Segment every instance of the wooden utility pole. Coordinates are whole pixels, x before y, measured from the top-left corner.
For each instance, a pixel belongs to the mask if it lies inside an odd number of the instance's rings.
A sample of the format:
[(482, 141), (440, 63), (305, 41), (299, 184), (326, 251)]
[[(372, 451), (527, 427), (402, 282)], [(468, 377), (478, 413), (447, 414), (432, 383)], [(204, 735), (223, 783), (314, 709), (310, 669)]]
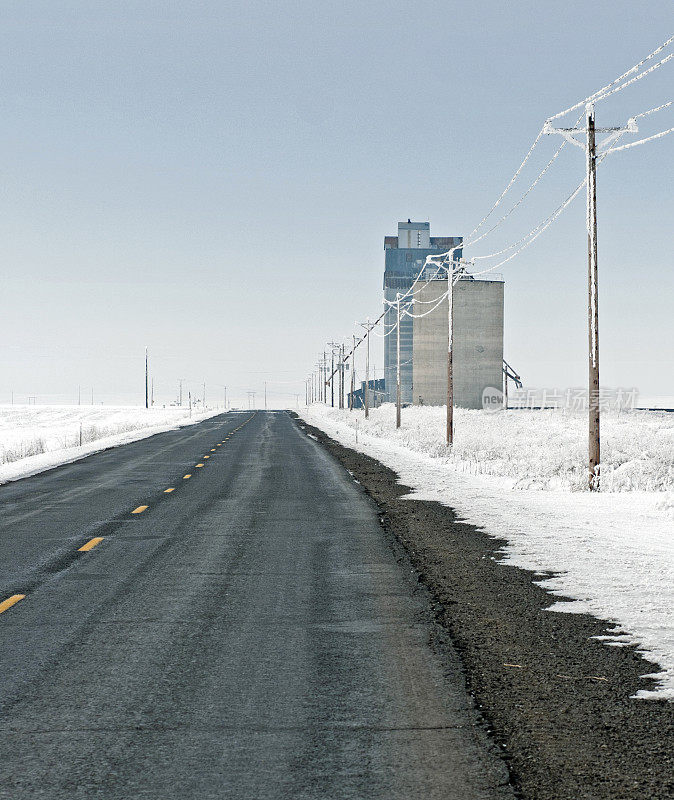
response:
[(330, 379), (331, 397), (331, 407), (335, 408), (334, 407), (334, 354), (335, 356), (334, 349), (334, 345), (331, 349), (331, 375)]
[(341, 409), (343, 404), (342, 401), (342, 346), (340, 345), (338, 349), (337, 371), (338, 383), (338, 408)]
[(367, 326), (366, 337), (367, 335), (366, 350), (366, 378), (364, 398), (365, 410), (365, 419), (369, 418), (369, 367), (370, 345), (370, 321), (368, 316), (366, 322)]
[(446, 430), (446, 442), (447, 446), (453, 445), (453, 404), (454, 400), (453, 385), (453, 300), (454, 268), (451, 260), (448, 269), (448, 286), (447, 290), (448, 312), (448, 336), (447, 367)]
[(352, 358), (351, 363), (351, 382), (350, 405), (350, 410), (353, 411), (354, 405), (355, 381), (355, 358), (356, 338), (354, 333), (353, 338)]
[(264, 407), (266, 411), (267, 409), (267, 381), (264, 381)]
[(149, 348), (145, 347), (145, 406), (147, 410), (149, 407), (149, 378), (148, 355), (148, 349)]
[(342, 356), (340, 360), (341, 368), (340, 373), (342, 377), (342, 386), (339, 392), (339, 406), (343, 411), (345, 406), (344, 397), (344, 391), (346, 382), (344, 372), (346, 366), (344, 362), (344, 346), (342, 343)]
[[(600, 145), (602, 149), (600, 155), (607, 152), (609, 144), (625, 132), (637, 133), (636, 117), (629, 120), (626, 126), (596, 128), (594, 107), (591, 103), (586, 106), (586, 123), (584, 128), (553, 128), (548, 121), (543, 131), (548, 134), (556, 133), (561, 135), (569, 142), (583, 149), (586, 155), (587, 221), (588, 253), (588, 334), (589, 356), (588, 407), (588, 483), (590, 490), (597, 491), (600, 487), (600, 429), (599, 374), (598, 273), (597, 219), (596, 196), (596, 172), (597, 158), (596, 133), (601, 132), (610, 134)], [(585, 133), (585, 141), (576, 139), (574, 135)]]
[(325, 349), (323, 352), (323, 358), (321, 370), (322, 380), (321, 379), (322, 387), (322, 397), (323, 401), (327, 406), (327, 355)]
[(588, 104), (586, 118), (587, 141), (586, 146), (587, 166), (588, 260), (588, 330), (589, 352), (589, 394), (588, 398), (589, 416), (589, 450), (588, 481), (590, 490), (599, 490), (600, 440), (599, 376), (598, 288), (597, 210), (596, 205), (596, 152), (594, 107)]
[(401, 375), (400, 352), (400, 325), (401, 321), (400, 308), (400, 293), (398, 292), (396, 296), (397, 303), (396, 304), (396, 375), (396, 428), (401, 428)]

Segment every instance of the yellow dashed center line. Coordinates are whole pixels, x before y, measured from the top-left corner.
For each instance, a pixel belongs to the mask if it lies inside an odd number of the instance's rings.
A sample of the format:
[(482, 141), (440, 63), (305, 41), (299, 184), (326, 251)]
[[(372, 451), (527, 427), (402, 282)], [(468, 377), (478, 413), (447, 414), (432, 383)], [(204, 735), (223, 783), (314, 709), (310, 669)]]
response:
[(203, 456), (204, 459), (208, 459), (211, 457), (208, 455)]
[(77, 550), (80, 552), (86, 552), (92, 549), (101, 542), (102, 542), (104, 537), (94, 537)]
[(185, 480), (191, 478), (191, 474), (187, 474), (183, 476), (183, 480)]
[(164, 490), (164, 493), (170, 493), (176, 490), (175, 489), (174, 487), (173, 487), (171, 487)]
[(134, 514), (139, 514), (144, 512), (148, 507), (147, 505), (143, 505), (139, 506), (130, 513)]
[(214, 448), (209, 452), (216, 452), (215, 448)]
[(219, 443), (215, 446), (218, 447), (222, 446), (221, 443)]
[(201, 468), (205, 466), (204, 465), (203, 463), (199, 463), (195, 465), (197, 468)]
[(0, 614), (10, 608), (18, 602), (27, 596), (23, 594), (15, 594), (0, 603)]

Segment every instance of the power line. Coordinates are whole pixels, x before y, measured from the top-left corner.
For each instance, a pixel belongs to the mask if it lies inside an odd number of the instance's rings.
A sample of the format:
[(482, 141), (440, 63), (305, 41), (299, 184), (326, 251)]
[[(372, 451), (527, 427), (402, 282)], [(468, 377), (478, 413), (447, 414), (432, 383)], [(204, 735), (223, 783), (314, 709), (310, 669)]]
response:
[(620, 146), (611, 148), (604, 153), (604, 155), (609, 155), (607, 154), (618, 152), (641, 145), (646, 143), (663, 137), (673, 132), (674, 132), (674, 127), (663, 131), (643, 139)]
[[(573, 111), (586, 105), (596, 99), (604, 99), (608, 94), (606, 93), (630, 75), (639, 70), (642, 66), (661, 52), (674, 41), (674, 36), (671, 36), (661, 45), (639, 62), (613, 81), (591, 95), (566, 109), (553, 116), (548, 118), (548, 122), (553, 121)], [(667, 60), (672, 57), (668, 55)], [(662, 65), (661, 61), (658, 66)]]

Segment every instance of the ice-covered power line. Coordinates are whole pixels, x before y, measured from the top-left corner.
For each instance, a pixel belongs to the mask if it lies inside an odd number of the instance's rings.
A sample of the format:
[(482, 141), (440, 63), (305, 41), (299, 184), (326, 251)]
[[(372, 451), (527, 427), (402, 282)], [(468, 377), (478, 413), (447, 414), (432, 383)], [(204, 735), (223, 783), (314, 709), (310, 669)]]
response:
[[(425, 262), (419, 270), (412, 283), (405, 293), (400, 296), (401, 301), (418, 293), (422, 287), (415, 290), (415, 287), (421, 279), (425, 272), (429, 262), (427, 257)], [(432, 280), (444, 268), (441, 264), (430, 279), (428, 278), (425, 280)], [(384, 304), (395, 307), (397, 305), (397, 301), (390, 301), (384, 298)], [(460, 249), (463, 245), (462, 243), (453, 249)]]
[[(500, 262), (484, 270), (477, 272), (471, 272), (470, 274), (475, 277), (492, 272), (511, 260), (529, 246), (552, 224), (578, 195), (586, 184), (585, 178), (578, 186), (554, 212), (527, 235), (514, 244), (524, 243), (516, 251)], [(498, 254), (494, 253), (492, 257)]]
[[(490, 228), (479, 236), (465, 243), (464, 248), (475, 244), (483, 239), (499, 227), (521, 204), (536, 186), (544, 176), (563, 150), (567, 143), (564, 140), (545, 166), (526, 190), (509, 210)], [(580, 122), (580, 116), (576, 123)]]
[(500, 204), (521, 173), (524, 167), (527, 163), (537, 145), (544, 133), (544, 129), (541, 128), (525, 157), (509, 182), (499, 197), (487, 213), (473, 229), (466, 238), (470, 239), (482, 226)]
[(437, 298), (428, 302), (434, 303), (433, 307), (419, 314), (415, 314), (408, 311), (407, 314), (410, 318), (419, 319), (424, 317), (435, 311), (447, 297), (448, 292), (447, 290)]
[[(674, 36), (671, 36), (662, 44), (643, 59), (617, 78), (591, 95), (553, 116), (548, 118), (548, 122), (553, 121), (594, 101), (606, 97), (610, 91), (622, 81), (641, 69), (642, 66), (666, 49), (674, 40)], [(672, 57), (668, 56), (656, 66), (661, 66), (664, 61)]]
[[(463, 247), (468, 247), (483, 239), (507, 219), (531, 192), (557, 158), (563, 146), (559, 148), (541, 172), (520, 198), (502, 218), (486, 232), (472, 240), (473, 235), (479, 231), (503, 200), (522, 172), (541, 138), (552, 121), (559, 118), (592, 102), (603, 99), (623, 89), (662, 66), (674, 57), (674, 53), (669, 54), (645, 71), (631, 78), (634, 73), (638, 73), (644, 65), (657, 56), (674, 42), (674, 36), (672, 36), (643, 59), (621, 75), (591, 95), (548, 119), (530, 147), (522, 162), (503, 191), (486, 214), (464, 240)], [(667, 103), (636, 116), (635, 118), (647, 115), (668, 107), (671, 103)], [(497, 253), (492, 253), (491, 256), (501, 254), (518, 245), (520, 241)], [(440, 256), (451, 257), (457, 247)], [(524, 238), (537, 234), (539, 225)], [(671, 131), (665, 131), (653, 138), (666, 135)], [(427, 257), (426, 264), (430, 263), (435, 257)], [(542, 225), (548, 226), (545, 220)], [(617, 147), (611, 151), (616, 152)]]
[(610, 91), (594, 99), (594, 102), (605, 99), (610, 96), (626, 88), (645, 77), (674, 58), (674, 53), (671, 53), (644, 72), (617, 86)]
[(610, 148), (603, 154), (606, 155), (621, 151), (647, 143), (663, 137), (673, 132), (674, 132), (674, 126), (672, 128), (665, 130), (643, 139), (628, 143), (624, 145)]
[(669, 101), (661, 105), (639, 114), (635, 115), (634, 119), (638, 119), (649, 115), (657, 112), (671, 106), (674, 101)]
[[(473, 262), (496, 257), (519, 247), (512, 255), (495, 265), (484, 271), (470, 273), (476, 276), (493, 271), (509, 261), (525, 249), (558, 218), (561, 214), (575, 198), (585, 185), (587, 181), (583, 181), (551, 214), (526, 234), (511, 245), (489, 254), (474, 257), (469, 261)], [(624, 148), (624, 147), (608, 149), (598, 155), (597, 160), (597, 166), (601, 165), (608, 154)], [(615, 132), (614, 136), (618, 139), (630, 129), (625, 128)], [(640, 142), (643, 143), (672, 131), (665, 131), (660, 134)]]

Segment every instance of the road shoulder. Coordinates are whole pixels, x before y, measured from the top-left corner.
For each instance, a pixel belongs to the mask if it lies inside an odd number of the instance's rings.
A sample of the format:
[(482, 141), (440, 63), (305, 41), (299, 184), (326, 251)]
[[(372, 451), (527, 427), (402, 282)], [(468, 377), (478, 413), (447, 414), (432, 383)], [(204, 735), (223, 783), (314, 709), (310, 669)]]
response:
[(540, 800), (617, 800), (665, 800), (674, 796), (674, 704), (666, 701), (640, 701), (630, 698), (638, 689), (648, 688), (648, 682), (639, 676), (656, 671), (651, 663), (641, 658), (634, 647), (609, 647), (592, 638), (608, 634), (608, 623), (583, 614), (559, 614), (546, 610), (557, 599), (535, 584), (535, 574), (503, 563), (500, 550), (504, 541), (492, 538), (474, 526), (457, 520), (451, 508), (432, 502), (401, 498), (412, 490), (398, 483), (396, 474), (372, 458), (338, 444), (319, 429), (300, 422), (355, 477), (378, 506), (382, 523), (407, 553), (419, 580), (430, 592), (432, 611), (461, 656), (468, 686), (510, 768), (511, 777), (522, 797)]

